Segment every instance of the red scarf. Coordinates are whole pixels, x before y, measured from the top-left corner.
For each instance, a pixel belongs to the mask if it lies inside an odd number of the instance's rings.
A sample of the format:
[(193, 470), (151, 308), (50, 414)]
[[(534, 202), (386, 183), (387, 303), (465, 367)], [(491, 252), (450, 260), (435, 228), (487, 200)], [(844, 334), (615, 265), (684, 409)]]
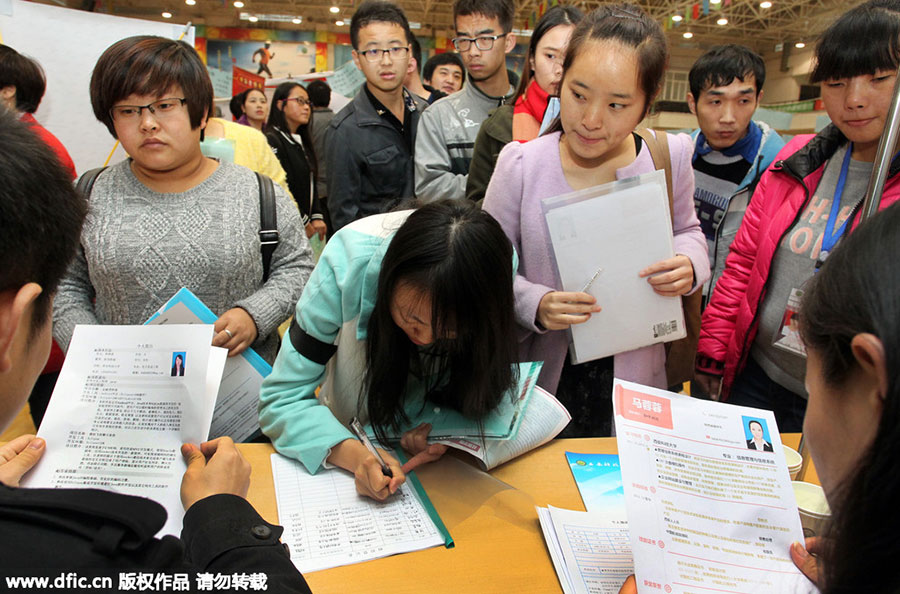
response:
[[(517, 100), (514, 107), (513, 130), (513, 140), (526, 141), (536, 137), (549, 101), (549, 94), (538, 84), (536, 80), (532, 79), (525, 91)], [(536, 122), (537, 130), (534, 130)]]

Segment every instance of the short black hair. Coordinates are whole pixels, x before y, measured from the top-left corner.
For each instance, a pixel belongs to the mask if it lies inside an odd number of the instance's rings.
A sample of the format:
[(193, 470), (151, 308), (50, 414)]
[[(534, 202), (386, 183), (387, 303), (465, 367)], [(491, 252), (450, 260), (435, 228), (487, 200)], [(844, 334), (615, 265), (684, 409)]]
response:
[(96, 118), (106, 125), (111, 134), (116, 137), (110, 110), (117, 102), (132, 94), (149, 95), (165, 93), (172, 85), (180, 85), (184, 94), (191, 125), (194, 130), (201, 125), (204, 115), (209, 113), (213, 102), (213, 88), (207, 69), (194, 48), (185, 42), (154, 36), (135, 36), (120, 40), (107, 48), (98, 60), (91, 77), (90, 88), (92, 106)]
[(310, 100), (314, 107), (329, 107), (331, 96), (331, 88), (326, 81), (314, 80), (309, 83), (306, 88)]
[(43, 288), (35, 303), (33, 328), (41, 327), (49, 314), (51, 300), (79, 244), (82, 224), (87, 210), (85, 199), (75, 191), (69, 174), (60, 163), (54, 152), (24, 123), (11, 111), (0, 108), (0, 220), (4, 229), (0, 233), (0, 291), (17, 290), (29, 282), (35, 282)]
[(515, 6), (512, 0), (455, 0), (453, 10), (454, 28), (456, 25), (456, 21), (459, 16), (481, 15), (487, 18), (497, 18), (503, 33), (508, 33), (512, 30), (515, 11)]
[(765, 81), (766, 71), (765, 64), (761, 56), (748, 47), (736, 44), (727, 44), (713, 47), (698, 58), (693, 65), (689, 73), (689, 81), (690, 91), (696, 101), (702, 92), (711, 88), (730, 85), (735, 79), (743, 82), (748, 76), (754, 75), (757, 97), (761, 91)]
[(860, 5), (841, 16), (820, 36), (815, 49), (815, 65), (810, 76), (811, 83), (818, 83), (823, 81), (872, 74), (879, 70), (897, 71), (900, 60), (900, 3), (896, 0), (877, 0)]
[(412, 35), (406, 15), (400, 7), (384, 0), (366, 0), (359, 7), (352, 17), (350, 27), (350, 36), (352, 48), (358, 51), (359, 33), (362, 28), (372, 23), (380, 22), (397, 24), (404, 29), (408, 42)]
[(416, 59), (417, 70), (421, 75), (422, 61), (422, 53), (421, 46), (414, 34), (409, 34), (409, 42), (411, 46), (411, 52), (412, 58)]
[(19, 53), (11, 47), (0, 44), (0, 88), (11, 86), (16, 86), (16, 110), (28, 113), (34, 113), (40, 104), (46, 89), (46, 81), (44, 73), (38, 62)]
[(424, 66), (422, 76), (423, 80), (431, 80), (435, 69), (439, 66), (444, 65), (454, 65), (460, 68), (463, 78), (465, 78), (465, 68), (463, 63), (458, 54), (450, 52), (445, 52), (433, 56), (427, 60)]

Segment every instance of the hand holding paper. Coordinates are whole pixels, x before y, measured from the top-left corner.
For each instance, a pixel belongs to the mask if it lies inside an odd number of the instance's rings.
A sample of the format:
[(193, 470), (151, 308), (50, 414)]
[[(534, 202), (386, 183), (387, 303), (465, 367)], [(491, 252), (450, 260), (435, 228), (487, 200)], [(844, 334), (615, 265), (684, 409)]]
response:
[(593, 313), (601, 312), (601, 307), (596, 304), (596, 298), (585, 292), (573, 292), (553, 291), (544, 295), (538, 306), (537, 320), (546, 330), (563, 330), (574, 324), (578, 324), (588, 321)]
[(250, 482), (251, 466), (237, 449), (233, 441), (226, 436), (218, 439), (202, 443), (199, 447), (190, 443), (183, 444), (181, 450), (187, 464), (187, 468), (183, 476), (180, 490), (182, 503), (186, 512), (196, 502), (209, 496), (219, 494), (231, 494), (246, 498)]
[(662, 296), (675, 297), (683, 295), (689, 292), (693, 285), (694, 279), (693, 266), (691, 260), (686, 256), (679, 254), (674, 257), (657, 262), (639, 272), (639, 277), (648, 277), (648, 282), (656, 293)]
[(21, 479), (40, 459), (46, 449), (44, 440), (29, 434), (20, 436), (0, 447), (0, 483), (10, 487), (18, 487)]
[(215, 321), (214, 328), (216, 333), (213, 340), (212, 345), (229, 349), (228, 357), (233, 357), (240, 354), (250, 346), (257, 338), (257, 329), (254, 321), (247, 311), (239, 307), (235, 307), (225, 312)]

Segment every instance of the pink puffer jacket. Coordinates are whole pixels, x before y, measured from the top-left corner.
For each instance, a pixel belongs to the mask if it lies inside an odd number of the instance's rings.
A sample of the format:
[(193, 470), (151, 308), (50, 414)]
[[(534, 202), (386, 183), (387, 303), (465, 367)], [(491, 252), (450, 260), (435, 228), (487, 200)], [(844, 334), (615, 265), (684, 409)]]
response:
[[(832, 124), (817, 135), (801, 135), (792, 139), (777, 155), (771, 168), (764, 173), (754, 193), (726, 262), (726, 267), (702, 316), (697, 359), (697, 371), (723, 376), (722, 396), (725, 400), (736, 376), (743, 369), (758, 328), (757, 311), (765, 294), (768, 277), (777, 247), (801, 214), (823, 175), (825, 163), (847, 139)], [(900, 198), (900, 158), (891, 165), (880, 207), (885, 208)], [(858, 213), (852, 223), (854, 229), (860, 220)]]

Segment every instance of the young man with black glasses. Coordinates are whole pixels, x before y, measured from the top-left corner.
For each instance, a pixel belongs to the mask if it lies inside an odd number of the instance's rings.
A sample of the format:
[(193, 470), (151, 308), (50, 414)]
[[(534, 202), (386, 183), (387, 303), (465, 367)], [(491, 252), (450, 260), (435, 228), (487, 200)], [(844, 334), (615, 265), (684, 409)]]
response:
[(352, 17), (350, 33), (354, 61), (367, 80), (354, 99), (335, 116), (330, 125), (331, 133), (326, 156), (328, 175), (328, 201), (334, 231), (359, 218), (386, 211), (400, 200), (414, 196), (413, 150), (416, 144), (416, 130), (420, 113), (428, 104), (404, 88), (403, 81), (409, 65), (411, 32), (404, 12), (396, 5), (380, 0), (366, 0)]
[(436, 102), (423, 114), (416, 144), (416, 196), (427, 201), (445, 198), (463, 198), (475, 140), (481, 124), (492, 110), (510, 99), (515, 89), (510, 83), (506, 67), (506, 55), (515, 47), (516, 39), (512, 31), (514, 8), (512, 0), (456, 0), (454, 7), (454, 18), (456, 33), (453, 43), (460, 55), (468, 73), (468, 81), (462, 90)]

